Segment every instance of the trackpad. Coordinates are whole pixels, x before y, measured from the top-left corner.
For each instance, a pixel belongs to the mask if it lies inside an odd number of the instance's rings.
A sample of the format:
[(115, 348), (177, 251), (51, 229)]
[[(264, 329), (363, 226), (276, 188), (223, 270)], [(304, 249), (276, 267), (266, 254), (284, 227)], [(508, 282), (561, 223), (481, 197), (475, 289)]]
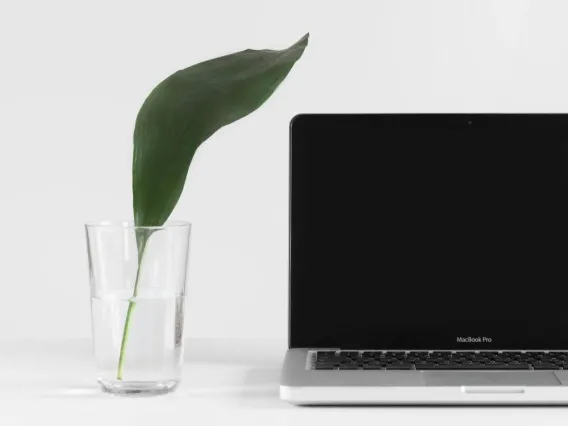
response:
[(532, 371), (518, 372), (466, 372), (444, 371), (433, 372), (422, 372), (423, 378), (426, 386), (526, 386), (556, 386), (561, 384), (553, 372), (536, 372)]

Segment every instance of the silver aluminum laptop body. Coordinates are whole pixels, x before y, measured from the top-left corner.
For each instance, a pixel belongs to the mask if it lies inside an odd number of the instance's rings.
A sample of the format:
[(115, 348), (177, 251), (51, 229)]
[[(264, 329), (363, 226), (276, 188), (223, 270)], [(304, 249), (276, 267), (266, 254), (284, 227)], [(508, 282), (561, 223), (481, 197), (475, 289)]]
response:
[[(341, 223), (336, 216), (324, 225), (330, 234), (314, 231), (314, 238), (310, 240), (311, 227), (326, 221), (327, 213), (305, 219), (327, 199), (309, 191), (325, 192), (326, 179), (320, 180), (322, 174), (347, 173), (351, 176), (360, 170), (375, 170), (375, 162), (355, 164), (356, 155), (324, 154), (324, 144), (315, 141), (326, 140), (330, 149), (354, 150), (363, 156), (397, 156), (395, 151), (365, 151), (362, 144), (350, 147), (350, 141), (377, 138), (379, 145), (383, 137), (396, 139), (396, 134), (402, 127), (426, 133), (438, 128), (457, 129), (455, 136), (473, 127), (499, 135), (529, 133), (534, 130), (568, 128), (568, 118), (564, 115), (302, 115), (295, 117), (291, 124), (291, 215), (289, 345), (281, 374), (280, 396), (283, 400), (300, 405), (494, 404), (561, 405), (568, 403), (568, 342), (562, 331), (565, 326), (546, 312), (555, 306), (538, 308), (538, 296), (519, 298), (517, 309), (504, 307), (499, 310), (489, 302), (485, 307), (462, 301), (462, 310), (451, 306), (464, 300), (464, 294), (480, 293), (479, 300), (489, 300), (495, 284), (475, 285), (473, 293), (458, 286), (456, 291), (443, 291), (436, 297), (436, 268), (414, 272), (416, 277), (425, 276), (422, 284), (411, 283), (402, 291), (384, 289), (395, 279), (380, 260), (393, 250), (394, 239), (385, 252), (374, 254), (373, 244), (365, 245), (364, 239), (341, 240), (342, 236), (352, 233), (362, 236), (368, 228), (371, 236), (383, 235), (383, 227), (398, 227), (391, 219), (382, 221), (379, 209), (371, 215), (380, 222), (377, 228), (364, 224), (368, 217), (349, 218), (350, 213), (388, 200), (386, 196), (362, 207), (357, 204), (357, 196), (341, 195), (332, 202), (353, 204), (353, 209), (342, 209), (341, 216), (349, 223)], [(519, 147), (516, 159), (525, 161), (523, 168), (511, 169), (509, 175), (522, 172), (532, 157), (544, 159), (533, 168), (551, 169), (545, 163), (565, 152), (564, 146), (553, 152), (532, 149), (530, 141)], [(412, 238), (423, 238), (415, 232), (404, 237), (406, 244), (397, 256), (408, 256), (401, 265), (411, 269), (417, 261), (405, 248), (413, 245)], [(337, 179), (328, 194), (334, 194), (346, 179)], [(443, 368), (447, 360), (456, 358), (460, 362), (450, 369)], [(365, 172), (364, 179), (350, 182), (370, 182), (377, 176)], [(502, 242), (496, 236), (481, 253)], [(530, 269), (514, 276), (516, 281), (532, 274)], [(530, 318), (526, 306), (538, 311), (537, 318)], [(453, 279), (470, 263), (465, 263), (454, 271)], [(549, 262), (556, 250), (551, 249), (542, 262)], [(523, 199), (532, 195), (519, 184)], [(353, 255), (359, 240), (363, 246), (357, 256)], [(456, 151), (441, 164), (453, 161), (452, 155), (464, 157)], [(476, 360), (481, 357), (488, 357), (481, 368)], [(458, 170), (474, 167), (468, 163), (459, 165)], [(527, 369), (517, 371), (511, 368), (528, 364)], [(494, 216), (491, 212), (486, 225), (490, 227)], [(475, 261), (484, 269), (482, 255)], [(362, 284), (367, 276), (374, 286)], [(495, 300), (507, 296), (496, 291)], [(452, 175), (444, 175), (441, 181), (452, 180)], [(548, 208), (547, 200), (542, 199), (542, 209)], [(371, 183), (369, 188), (379, 188), (382, 184)], [(424, 179), (429, 168), (419, 171)], [(474, 271), (463, 275), (464, 283)], [(459, 251), (459, 238), (452, 250)], [(510, 305), (515, 306), (516, 298), (511, 296)], [(399, 161), (392, 157), (383, 164)], [(447, 262), (447, 268), (460, 259)], [(487, 237), (499, 234), (494, 229)], [(567, 369), (562, 363), (566, 353)], [(344, 253), (334, 258), (336, 250)], [(396, 286), (406, 286), (402, 279)], [(505, 223), (516, 220), (508, 216)], [(518, 199), (511, 195), (510, 204)], [(366, 188), (363, 197), (372, 192)], [(546, 238), (535, 232), (535, 238)], [(409, 369), (396, 370), (398, 365)], [(470, 241), (469, 233), (462, 238)], [(507, 283), (506, 289), (516, 288)], [(352, 269), (353, 279), (348, 278)]]
[(297, 405), (345, 405), (450, 404), (482, 404), (486, 405), (521, 404), (563, 405), (568, 403), (568, 371), (462, 371), (367, 371), (363, 370), (347, 371), (334, 370), (328, 371), (316, 371), (312, 365), (313, 350), (308, 349), (294, 348), (287, 351), (281, 376), (280, 395), (282, 399)]

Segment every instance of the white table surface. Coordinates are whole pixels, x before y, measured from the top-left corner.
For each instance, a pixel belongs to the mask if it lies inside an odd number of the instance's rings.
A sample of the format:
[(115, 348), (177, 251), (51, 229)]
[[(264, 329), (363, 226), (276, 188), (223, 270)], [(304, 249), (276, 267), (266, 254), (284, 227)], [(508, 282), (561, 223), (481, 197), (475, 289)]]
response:
[(286, 346), (285, 341), (257, 340), (190, 340), (186, 342), (186, 356), (183, 383), (174, 394), (163, 396), (140, 398), (115, 397), (102, 393), (95, 384), (90, 342), (77, 340), (52, 342), (8, 341), (0, 342), (0, 426), (27, 425), (87, 426), (92, 425), (220, 425), (322, 425), (395, 425), (399, 424), (428, 425), (539, 425), (568, 424), (568, 408), (560, 407), (361, 407), (294, 407), (278, 399), (278, 384), (281, 365)]

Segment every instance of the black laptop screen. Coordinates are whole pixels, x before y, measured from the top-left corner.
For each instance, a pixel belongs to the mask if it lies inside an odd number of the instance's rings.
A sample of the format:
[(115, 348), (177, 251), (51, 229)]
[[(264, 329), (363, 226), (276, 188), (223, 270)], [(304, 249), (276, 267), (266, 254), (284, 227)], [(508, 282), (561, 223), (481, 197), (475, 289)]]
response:
[(307, 115), (296, 117), (291, 127), (291, 224), (290, 347), (425, 349), (562, 349), (568, 349), (568, 146), (567, 138), (568, 120), (565, 116), (409, 115)]

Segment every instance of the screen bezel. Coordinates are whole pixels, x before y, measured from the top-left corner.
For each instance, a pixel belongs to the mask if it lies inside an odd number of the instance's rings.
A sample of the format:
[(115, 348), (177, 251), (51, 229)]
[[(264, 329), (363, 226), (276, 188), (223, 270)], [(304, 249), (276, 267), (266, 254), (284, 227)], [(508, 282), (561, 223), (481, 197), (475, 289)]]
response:
[[(554, 325), (548, 324), (543, 329), (533, 320), (529, 321), (525, 319), (511, 320), (506, 323), (488, 325), (492, 332), (499, 334), (499, 339), (494, 339), (490, 342), (456, 343), (455, 333), (450, 335), (442, 330), (438, 332), (429, 330), (427, 338), (421, 333), (420, 324), (395, 327), (389, 336), (378, 339), (372, 333), (361, 332), (357, 335), (339, 330), (332, 336), (319, 333), (310, 335), (293, 319), (294, 303), (294, 236), (295, 207), (298, 203), (294, 196), (294, 187), (302, 182), (296, 182), (294, 171), (294, 145), (302, 143), (308, 138), (317, 133), (318, 126), (341, 123), (342, 126), (357, 126), (363, 124), (377, 128), (426, 129), (454, 129), (461, 128), (526, 130), (551, 129), (566, 130), (568, 126), (568, 114), (298, 114), (290, 121), (289, 184), (289, 298), (288, 321), (288, 340), (290, 348), (304, 347), (317, 348), (343, 348), (389, 349), (476, 350), (507, 349), (528, 350), (533, 349), (568, 350), (568, 334), (561, 324)], [(470, 336), (474, 338), (485, 336)]]

